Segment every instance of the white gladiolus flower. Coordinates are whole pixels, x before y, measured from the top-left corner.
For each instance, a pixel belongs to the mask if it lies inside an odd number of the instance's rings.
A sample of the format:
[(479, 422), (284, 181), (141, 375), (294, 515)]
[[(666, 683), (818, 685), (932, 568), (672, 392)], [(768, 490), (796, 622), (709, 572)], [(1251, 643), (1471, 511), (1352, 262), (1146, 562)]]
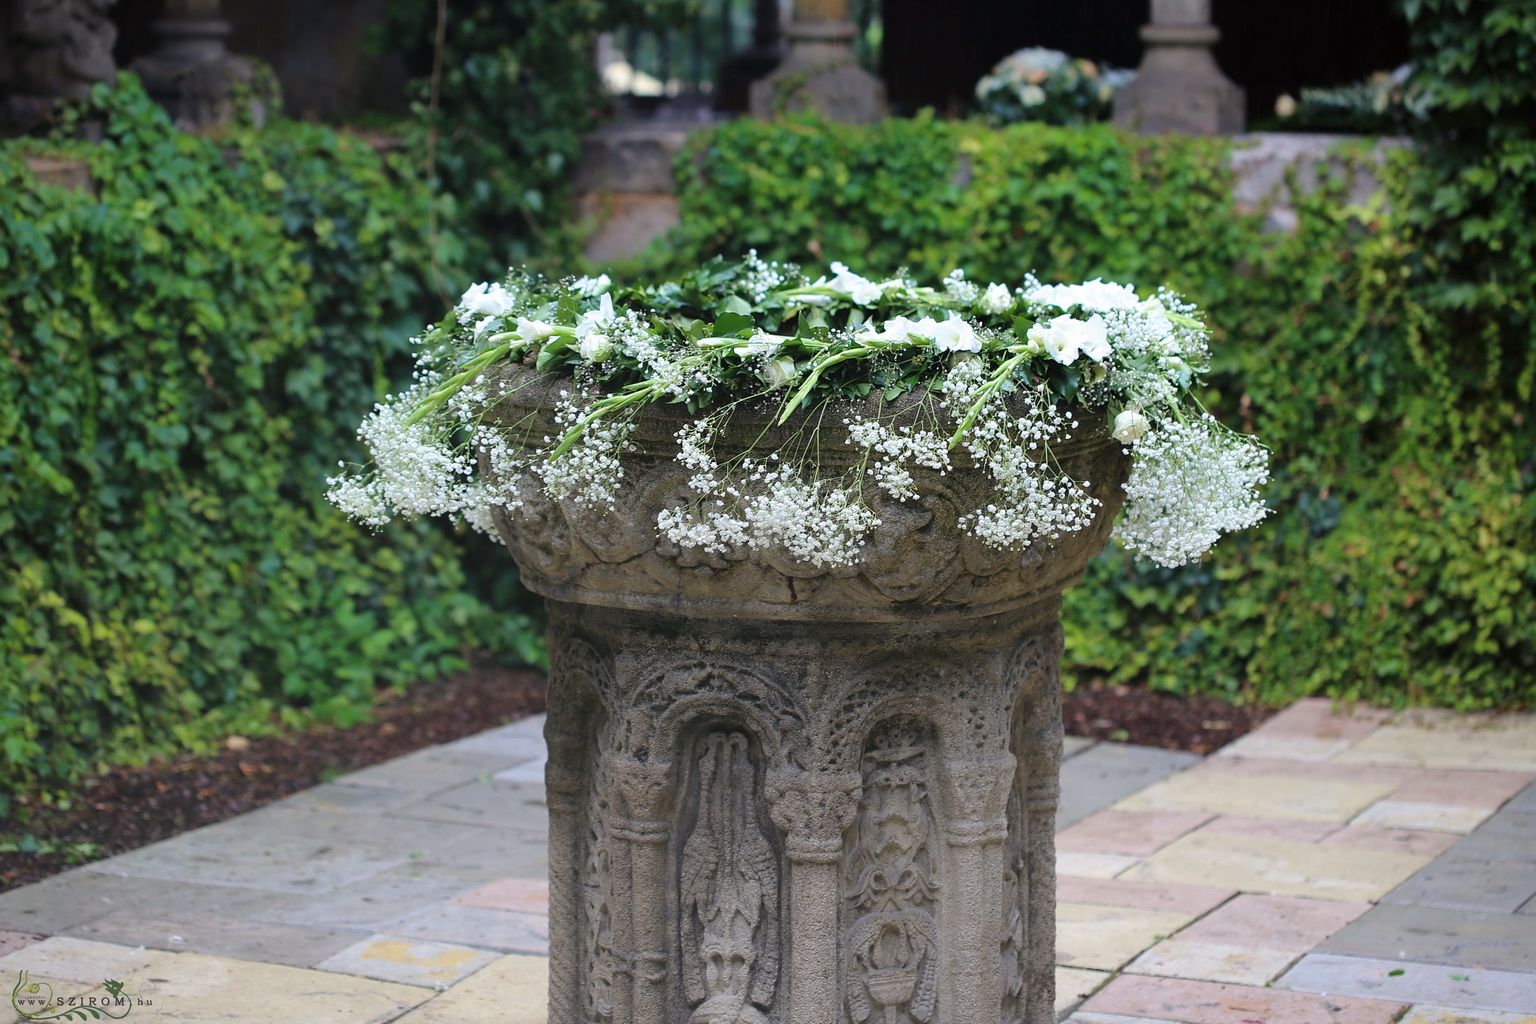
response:
[(1133, 409), (1126, 409), (1117, 415), (1114, 421), (1112, 432), (1112, 437), (1123, 442), (1134, 442), (1144, 435), (1150, 426), (1150, 422), (1140, 411)]
[(608, 275), (602, 274), (595, 278), (584, 276), (576, 280), (573, 285), (576, 291), (584, 297), (591, 297), (606, 292), (611, 285), (611, 280)]
[(857, 305), (870, 305), (878, 301), (883, 293), (883, 286), (851, 272), (845, 265), (839, 262), (834, 262), (830, 265), (836, 277), (826, 283), (826, 287), (849, 296)]
[(601, 298), (599, 308), (583, 313), (580, 321), (576, 326), (575, 331), (577, 339), (585, 339), (588, 334), (611, 323), (616, 319), (616, 315), (611, 296), (604, 293)]
[(1105, 312), (1121, 309), (1133, 309), (1141, 305), (1133, 287), (1096, 280), (1074, 285), (1038, 285), (1025, 294), (1026, 301), (1041, 303), (1065, 310), (1077, 306), (1087, 311)]
[(458, 306), (460, 323), (466, 323), (477, 314), (488, 316), (498, 316), (511, 310), (515, 303), (514, 296), (501, 285), (483, 282), (470, 287), (462, 296)]
[(937, 348), (943, 351), (981, 352), (981, 341), (970, 323), (955, 316), (936, 325), (932, 338)]
[(776, 353), (782, 345), (784, 339), (764, 332), (759, 332), (751, 338), (743, 345), (737, 346), (735, 350), (738, 355), (747, 356), (758, 356), (765, 355), (770, 356)]
[(765, 382), (772, 388), (782, 387), (794, 381), (799, 376), (794, 359), (788, 356), (780, 356), (766, 361), (760, 375)]
[(554, 326), (537, 320), (519, 317), (517, 321), (516, 331), (519, 339), (526, 344), (534, 343), (542, 340), (554, 333)]
[(1056, 361), (1068, 365), (1076, 361), (1080, 354), (1101, 362), (1108, 359), (1114, 352), (1107, 336), (1107, 326), (1104, 320), (1096, 315), (1087, 321), (1077, 320), (1069, 314), (1064, 314), (1044, 323), (1038, 323), (1027, 332), (1029, 339), (1037, 343)]
[(1016, 300), (1007, 285), (993, 283), (988, 285), (978, 302), (978, 307), (982, 312), (993, 315), (1001, 314), (1012, 309)]
[(610, 337), (606, 334), (596, 331), (592, 331), (580, 339), (579, 348), (581, 357), (588, 362), (597, 363), (607, 359), (614, 353), (614, 346)]

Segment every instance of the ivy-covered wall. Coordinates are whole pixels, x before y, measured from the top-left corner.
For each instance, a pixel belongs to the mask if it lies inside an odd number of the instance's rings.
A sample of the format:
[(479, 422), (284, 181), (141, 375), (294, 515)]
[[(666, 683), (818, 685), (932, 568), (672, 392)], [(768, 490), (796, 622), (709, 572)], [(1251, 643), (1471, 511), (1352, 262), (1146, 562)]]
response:
[[(677, 163), (683, 223), (663, 259), (678, 267), (754, 247), (765, 257), (821, 265), (840, 258), (873, 275), (904, 266), (929, 279), (961, 266), (972, 280), (1018, 281), (1026, 270), (1052, 280), (1108, 279), (1179, 288), (1207, 309), (1217, 331), (1217, 365), (1206, 400), (1228, 422), (1256, 433), (1273, 448), (1272, 519), (1257, 529), (1224, 541), (1203, 564), (1163, 571), (1111, 549), (1066, 600), (1069, 677), (1280, 701), (1312, 694), (1469, 707), (1528, 705), (1536, 694), (1536, 426), (1529, 417), (1531, 344), (1507, 323), (1522, 307), (1510, 304), (1446, 305), (1445, 295), (1536, 286), (1526, 266), (1484, 281), (1480, 264), (1455, 272), (1437, 254), (1448, 219), (1426, 213), (1425, 194), (1444, 195), (1434, 164), (1407, 152), (1390, 158), (1380, 201), (1369, 209), (1349, 209), (1347, 173), (1299, 203), (1295, 234), (1269, 235), (1232, 204), (1227, 140), (1131, 137), (1106, 127), (1063, 129), (1023, 123), (1004, 129), (921, 117), (857, 129), (803, 121), (728, 124), (699, 137)], [(1482, 229), (1512, 239), (1525, 229), (1512, 210)], [(1533, 167), (1502, 187), (1529, 189)]]
[[(52, 141), (46, 148), (90, 162), (97, 194), (37, 184), (25, 168), (35, 142), (0, 146), (0, 468), (0, 788), (62, 782), (91, 765), (306, 720), (346, 723), (366, 714), (376, 686), (403, 685), (453, 666), (471, 647), (537, 656), (537, 640), (517, 609), (494, 608), (465, 589), (461, 542), (426, 524), (370, 537), (323, 502), (324, 485), (363, 411), (409, 370), (408, 337), (443, 308), (426, 283), (425, 190), (403, 167), (391, 168), (366, 144), (317, 126), (284, 122), (264, 131), (238, 130), (218, 142), (178, 133), (130, 78), (116, 90), (99, 89), (91, 114), (105, 130), (99, 146)], [(477, 559), (501, 557), (489, 541), (469, 537)]]

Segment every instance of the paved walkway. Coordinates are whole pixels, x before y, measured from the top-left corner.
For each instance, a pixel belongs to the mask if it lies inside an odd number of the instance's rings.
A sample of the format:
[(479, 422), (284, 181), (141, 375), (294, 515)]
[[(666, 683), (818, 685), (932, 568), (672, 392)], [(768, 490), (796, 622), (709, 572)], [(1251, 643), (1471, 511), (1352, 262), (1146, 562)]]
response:
[[(1536, 1024), (1536, 716), (1467, 717), (1438, 713), (1333, 713), (1325, 701), (1304, 701), (1209, 759), (1125, 745), (1069, 740), (1060, 828), (1059, 1011), (1076, 1024)], [(541, 719), (529, 719), (348, 775), (257, 811), (0, 896), (0, 982), (27, 1010), (48, 995), (107, 1000), (109, 984), (145, 1000), (122, 1019), (263, 1024), (542, 1024), (547, 926)], [(21, 1019), (0, 993), (0, 1023)]]

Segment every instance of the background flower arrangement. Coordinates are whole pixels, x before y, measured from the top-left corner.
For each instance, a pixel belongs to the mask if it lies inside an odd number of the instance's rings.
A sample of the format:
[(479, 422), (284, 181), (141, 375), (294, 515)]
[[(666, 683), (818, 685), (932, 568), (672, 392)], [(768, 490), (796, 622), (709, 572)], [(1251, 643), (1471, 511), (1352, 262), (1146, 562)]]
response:
[[(797, 268), (763, 261), (753, 254), (737, 265), (714, 261), (676, 281), (650, 287), (618, 288), (605, 276), (552, 282), (523, 272), (469, 289), (451, 314), (425, 334), (415, 387), (378, 405), (358, 431), (374, 459), (371, 469), (330, 479), (330, 499), (361, 522), (379, 526), (396, 515), (447, 515), (488, 531), (493, 505), (516, 514), (525, 481), (533, 477), (551, 499), (613, 509), (635, 415), (652, 402), (682, 403), (698, 417), (678, 432), (678, 461), (692, 472), (690, 499), (661, 513), (656, 528), (672, 544), (709, 553), (772, 547), (814, 566), (853, 566), (879, 518), (869, 499), (880, 491), (899, 501), (917, 497), (913, 469), (947, 472), (956, 449), (990, 476), (996, 500), (963, 515), (960, 527), (999, 549), (1018, 549), (1083, 529), (1094, 520), (1099, 502), (1058, 464), (1052, 451), (1073, 436), (1081, 409), (1104, 410), (1132, 462), (1125, 514), (1116, 532), (1125, 545), (1169, 567), (1198, 558), (1224, 532), (1253, 525), (1266, 514), (1257, 494), (1267, 475), (1267, 455), (1255, 439), (1229, 431), (1201, 409), (1188, 390), (1209, 362), (1206, 331), (1194, 307), (1166, 289), (1144, 300), (1129, 286), (1096, 281), (1075, 285), (978, 286), (953, 270), (936, 289), (904, 277), (867, 278), (835, 262), (832, 275), (810, 280)], [(497, 369), (509, 364), (570, 375), (555, 412), (556, 435), (485, 416), (516, 382)], [(737, 406), (766, 398), (777, 403), (779, 425), (803, 410), (794, 444), (722, 458), (711, 442)], [(843, 424), (861, 457), (848, 473), (826, 476), (817, 463), (820, 426), (830, 421)], [(921, 396), (916, 421), (854, 411), (854, 402), (878, 393), (888, 403), (910, 392)]]
[(1082, 58), (1073, 58), (1058, 50), (1032, 47), (1019, 50), (1005, 58), (977, 82), (975, 94), (982, 111), (989, 119), (1003, 124), (1028, 120), (1063, 125), (1102, 120), (1108, 116), (1115, 91), (1135, 78), (1135, 70), (1102, 69), (1093, 62)]

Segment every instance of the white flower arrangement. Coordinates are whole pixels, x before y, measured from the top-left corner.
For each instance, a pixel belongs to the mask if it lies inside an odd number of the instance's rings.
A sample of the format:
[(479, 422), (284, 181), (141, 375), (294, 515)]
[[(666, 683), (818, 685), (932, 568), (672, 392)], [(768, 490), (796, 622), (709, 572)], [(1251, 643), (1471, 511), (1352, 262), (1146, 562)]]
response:
[[(811, 566), (853, 566), (880, 519), (871, 500), (882, 492), (898, 502), (917, 499), (917, 471), (946, 474), (957, 449), (990, 476), (995, 498), (961, 516), (960, 526), (994, 547), (1013, 550), (1082, 530), (1093, 522), (1100, 502), (1059, 466), (1052, 451), (1073, 436), (1081, 409), (1102, 411), (1132, 464), (1118, 537), (1130, 548), (1166, 567), (1197, 559), (1223, 533), (1252, 526), (1267, 514), (1257, 493), (1267, 478), (1267, 453), (1255, 438), (1228, 430), (1201, 409), (1190, 390), (1209, 363), (1207, 332), (1194, 307), (1165, 289), (1143, 299), (1131, 286), (1096, 281), (1073, 285), (970, 283), (957, 269), (936, 290), (900, 276), (869, 279), (836, 262), (831, 276), (810, 280), (796, 267), (763, 262), (754, 253), (737, 265), (715, 261), (673, 283), (622, 290), (605, 276), (552, 282), (523, 272), (469, 289), (453, 312), (423, 333), (415, 386), (377, 405), (358, 430), (373, 465), (328, 480), (330, 500), (361, 522), (377, 527), (398, 515), (448, 515), (489, 532), (493, 506), (515, 517), (530, 484), (555, 500), (612, 511), (624, 474), (636, 414), (652, 403), (684, 403), (696, 418), (678, 433), (678, 463), (687, 470), (691, 499), (659, 515), (658, 538), (705, 553), (772, 548)], [(775, 422), (838, 422), (858, 454), (853, 471), (823, 478), (813, 446), (721, 456), (712, 441), (741, 402), (776, 401)], [(533, 438), (485, 416), (509, 388), (508, 364), (564, 376), (553, 434)], [(876, 393), (888, 404), (914, 392), (921, 414), (897, 419), (867, 412)]]
[(1070, 57), (1061, 51), (1036, 46), (1016, 51), (1003, 59), (976, 83), (975, 95), (982, 112), (994, 122), (1003, 124), (1028, 120), (1065, 125), (1102, 120), (1108, 116), (1115, 91), (1128, 85), (1135, 77), (1135, 71), (1102, 68), (1087, 59)]

